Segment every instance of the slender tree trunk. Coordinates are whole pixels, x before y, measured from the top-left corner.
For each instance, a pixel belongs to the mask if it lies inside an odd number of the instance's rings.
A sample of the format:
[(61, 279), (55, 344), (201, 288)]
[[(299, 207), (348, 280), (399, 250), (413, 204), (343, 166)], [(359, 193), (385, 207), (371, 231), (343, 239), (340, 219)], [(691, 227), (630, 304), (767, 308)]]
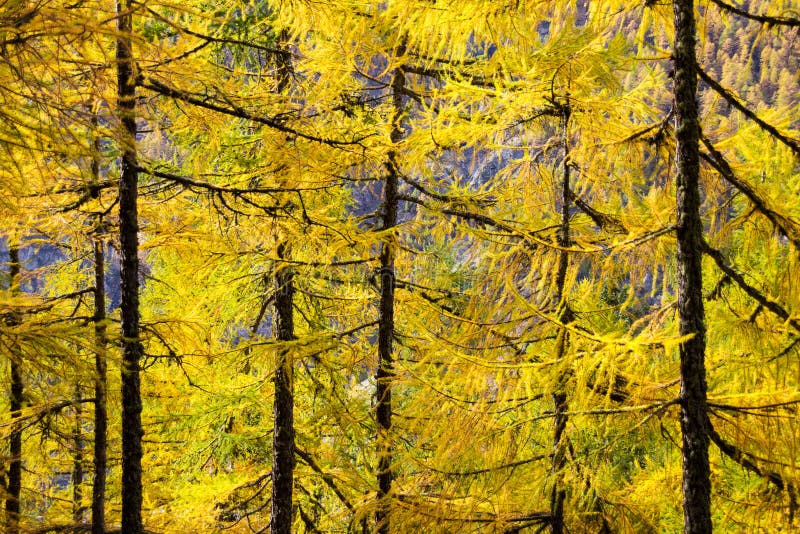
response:
[(95, 392), (94, 413), (94, 466), (91, 510), (92, 514), (92, 534), (105, 534), (105, 495), (107, 460), (107, 428), (106, 377), (107, 373), (106, 354), (106, 323), (104, 248), (102, 238), (102, 221), (99, 221), (94, 242), (94, 270), (95, 278), (94, 311), (95, 359), (95, 371), (94, 388)]
[(132, 16), (131, 12), (132, 0), (119, 0), (117, 5), (118, 15), (118, 34), (116, 46), (118, 87), (118, 110), (123, 128), (121, 139), (122, 157), (119, 184), (119, 220), (121, 266), (122, 369), (121, 373), (122, 419), (122, 531), (128, 534), (140, 534), (143, 530), (141, 510), (142, 504), (142, 438), (140, 382), (140, 361), (143, 351), (140, 339), (139, 312), (138, 254), (137, 169), (135, 105), (135, 79), (131, 43)]
[[(274, 406), (274, 413), (272, 487), (271, 534), (290, 534), (292, 521), (292, 504), (293, 474), (295, 462), (294, 452), (293, 385), (293, 361), (291, 349), (282, 348), (279, 355), (274, 380), (275, 391)], [(276, 294), (275, 301), (275, 324), (276, 336), (279, 341), (287, 342), (294, 339), (293, 304), (294, 289), (292, 269), (280, 267), (275, 275)], [(278, 246), (278, 255), (282, 260), (287, 253), (287, 246), (285, 242)]]
[(694, 335), (680, 349), (681, 405), (681, 427), (682, 431), (684, 532), (694, 534), (709, 533), (712, 529), (710, 510), (710, 474), (708, 454), (709, 438), (705, 423), (707, 415), (707, 388), (705, 376), (705, 325), (702, 295), (702, 223), (700, 215), (699, 168), (699, 129), (698, 118), (694, 7), (693, 0), (673, 0), (675, 35), (674, 54), (674, 91), (676, 116), (677, 170), (677, 253), (678, 309), (681, 335)]
[(82, 405), (83, 395), (80, 383), (76, 382), (75, 386), (74, 397), (75, 402), (74, 409), (75, 418), (72, 437), (74, 450), (72, 478), (73, 486), (73, 522), (77, 525), (83, 521), (83, 516), (84, 508), (82, 504), (83, 492), (83, 450), (84, 446), (82, 429), (83, 415)]
[[(551, 466), (553, 481), (550, 499), (550, 512), (551, 516), (550, 533), (561, 534), (565, 531), (564, 518), (564, 504), (566, 493), (562, 483), (564, 469), (566, 465), (566, 442), (564, 435), (568, 419), (566, 413), (568, 409), (566, 390), (567, 373), (562, 370), (552, 397), (554, 408), (553, 455)], [(564, 151), (562, 189), (559, 202), (561, 209), (561, 219), (558, 240), (559, 247), (567, 248), (570, 244), (569, 208), (570, 204), (570, 178), (569, 129), (570, 109), (568, 101), (563, 108), (563, 147)], [(561, 249), (559, 253), (559, 260), (556, 274), (554, 303), (558, 312), (559, 322), (566, 324), (572, 320), (571, 313), (566, 300), (566, 277), (569, 264), (568, 251)], [(565, 357), (569, 342), (568, 329), (561, 327), (556, 342), (556, 358), (560, 363)]]
[[(390, 514), (391, 506), (389, 499), (393, 478), (391, 433), (392, 421), (392, 383), (394, 376), (393, 351), (393, 342), (395, 318), (395, 248), (394, 237), (387, 235), (380, 251), (380, 298), (378, 344), (378, 363), (376, 374), (377, 469), (377, 494), (376, 525), (378, 534), (388, 534), (390, 530)], [(396, 150), (389, 150), (386, 166), (388, 172), (384, 187), (382, 230), (389, 230), (397, 225), (399, 174)], [(401, 126), (403, 106), (402, 92), (405, 85), (405, 72), (399, 67), (394, 70), (391, 85), (392, 89), (393, 115), (390, 136), (391, 143), (398, 143), (402, 138), (403, 134)], [(405, 47), (401, 46), (397, 55), (405, 54)]]
[[(9, 405), (12, 423), (11, 432), (9, 438), (9, 463), (7, 475), (7, 495), (5, 503), (6, 519), (6, 534), (17, 534), (21, 531), (19, 525), (21, 505), (20, 501), (22, 465), (21, 455), (22, 451), (22, 428), (12, 421), (20, 417), (23, 403), (24, 386), (22, 376), (22, 366), (21, 355), (14, 348), (16, 344), (12, 342), (12, 353), (10, 357), (10, 388)], [(9, 246), (9, 282), (11, 294), (17, 294), (20, 290), (20, 270), (19, 249), (15, 243)], [(19, 325), (22, 319), (16, 314), (11, 314), (8, 320), (8, 324), (13, 327)]]
[[(291, 349), (282, 348), (279, 354), (274, 379), (274, 419), (273, 442), (272, 487), (270, 530), (272, 534), (290, 534), (293, 514), (293, 483), (295, 459), (294, 401), (293, 394), (293, 359)], [(288, 265), (279, 265), (275, 275), (275, 332), (278, 341), (287, 342), (295, 339), (293, 314), (294, 296), (294, 272)], [(291, 80), (292, 66), (286, 44), (288, 33), (284, 31), (281, 35), (282, 48), (276, 57), (278, 77), (276, 91), (281, 94), (287, 89)], [(277, 253), (280, 260), (286, 259), (289, 254), (289, 246), (285, 240), (278, 245)]]

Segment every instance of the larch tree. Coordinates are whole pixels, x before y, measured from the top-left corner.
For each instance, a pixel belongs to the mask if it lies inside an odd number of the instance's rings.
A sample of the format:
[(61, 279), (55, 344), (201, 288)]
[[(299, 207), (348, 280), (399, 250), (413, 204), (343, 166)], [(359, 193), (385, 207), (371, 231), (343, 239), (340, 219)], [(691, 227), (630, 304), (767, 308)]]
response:
[(709, 442), (706, 423), (708, 407), (705, 359), (706, 329), (703, 301), (702, 259), (703, 225), (700, 215), (699, 156), (699, 130), (697, 93), (695, 8), (693, 0), (677, 0), (673, 2), (675, 38), (673, 50), (675, 114), (677, 219), (676, 224), (677, 248), (677, 302), (681, 335), (691, 337), (680, 345), (681, 409), (681, 430), (682, 436), (684, 533), (710, 533), (712, 529), (711, 520), (711, 488), (708, 452)]
[[(5, 504), (5, 529), (11, 534), (19, 533), (19, 527), (21, 504), (22, 472), (22, 426), (13, 420), (20, 418), (24, 399), (24, 386), (22, 372), (23, 363), (21, 353), (13, 340), (9, 344), (10, 384), (9, 407), (13, 427), (9, 435), (9, 457), (4, 486), (6, 491)], [(9, 257), (8, 270), (9, 291), (12, 297), (18, 294), (20, 290), (20, 266), (19, 246), (18, 242), (9, 243)], [(18, 313), (11, 312), (6, 321), (8, 327), (16, 327), (20, 325), (21, 318)]]
[[(106, 489), (108, 458), (107, 450), (108, 440), (108, 382), (107, 377), (108, 365), (107, 358), (108, 352), (106, 298), (106, 265), (105, 261), (106, 249), (106, 229), (103, 215), (101, 211), (96, 216), (92, 239), (93, 266), (94, 274), (93, 309), (94, 337), (94, 381), (93, 476), (91, 506), (92, 534), (101, 534), (105, 532)], [(92, 182), (100, 184), (101, 158), (101, 147), (99, 131), (91, 133), (91, 162), (90, 169)], [(97, 126), (98, 120), (92, 120), (92, 126)]]
[[(65, 256), (50, 267), (25, 266), (32, 295), (6, 296), (6, 309), (22, 311), (22, 324), (2, 328), (1, 339), (19, 342), (28, 406), (3, 405), (5, 429), (24, 424), (23, 455), (29, 470), (22, 488), (22, 524), (41, 514), (48, 528), (66, 528), (83, 497), (68, 498), (63, 479), (78, 490), (90, 440), (78, 432), (77, 405), (95, 402), (93, 531), (116, 524), (120, 489), (124, 530), (329, 531), (391, 532), (668, 531), (749, 530), (796, 521), (797, 316), (797, 107), (770, 57), (791, 61), (793, 14), (780, 7), (684, 1), (631, 5), (610, 0), (588, 3), (366, 1), (323, 5), (302, 2), (148, 3), (82, 3), (62, 12), (12, 13), (5, 39), (10, 50), (57, 13), (82, 19), (96, 39), (79, 29), (38, 49), (54, 66), (33, 63), (21, 84), (18, 65), (9, 68), (8, 86), (59, 113), (28, 116), (15, 138), (36, 141), (3, 153), (3, 235), (23, 233), (23, 244), (55, 243)], [(112, 247), (122, 251), (123, 428), (117, 432), (112, 401), (105, 421), (102, 400), (117, 398), (114, 347), (104, 325), (118, 320), (114, 262), (102, 249), (104, 230)], [(763, 62), (738, 68), (750, 35)], [(115, 190), (120, 192), (120, 244), (113, 237)], [(94, 381), (95, 399), (76, 398), (74, 386)], [(103, 519), (103, 476), (108, 471), (108, 517)], [(724, 30), (719, 14), (748, 23)], [(121, 434), (123, 463), (121, 487), (116, 466)], [(724, 56), (734, 67), (698, 64)], [(92, 290), (94, 301), (60, 297)], [(4, 369), (4, 388), (12, 390), (12, 373)], [(86, 103), (96, 101), (103, 113), (89, 113)]]
[(122, 431), (122, 531), (134, 534), (143, 533), (142, 510), (142, 442), (143, 432), (141, 416), (142, 408), (140, 377), (140, 364), (143, 354), (143, 347), (140, 337), (139, 274), (138, 163), (136, 141), (136, 67), (132, 45), (132, 23), (135, 4), (130, 0), (117, 2), (117, 29), (119, 33), (116, 39), (117, 98), (116, 107), (120, 123), (119, 139), (121, 154), (118, 197), (119, 207), (119, 233), (121, 264), (121, 303), (122, 356), (121, 373)]
[[(710, 231), (706, 234), (701, 216), (701, 190), (705, 189), (708, 197), (708, 184), (704, 189), (700, 178), (701, 156), (743, 194), (787, 237), (797, 234), (794, 223), (759, 206), (758, 194), (737, 180), (724, 158), (704, 136), (700, 126), (697, 92), (698, 77), (711, 90), (715, 91), (746, 117), (797, 155), (800, 151), (796, 142), (759, 116), (733, 96), (699, 66), (695, 52), (697, 35), (694, 2), (673, 2), (675, 39), (673, 47), (675, 115), (677, 218), (677, 261), (678, 307), (681, 335), (692, 336), (681, 345), (681, 425), (683, 445), (683, 500), (685, 532), (710, 532), (712, 528), (712, 495), (708, 448), (712, 440), (720, 452), (789, 493), (790, 518), (793, 498), (792, 484), (766, 467), (760, 467), (748, 460), (748, 454), (724, 439), (716, 431), (710, 417), (714, 403), (708, 400), (706, 380), (706, 340), (708, 327), (704, 311), (702, 257), (709, 256), (723, 273), (719, 288), (731, 281), (763, 305), (764, 297), (753, 291), (753, 287), (731, 268), (721, 252), (709, 245), (709, 240), (721, 238)], [(733, 8), (732, 12), (766, 22), (767, 17), (755, 15)], [(778, 16), (773, 19), (774, 23), (792, 25), (793, 20)], [(788, 316), (780, 304), (774, 311), (787, 320)], [(716, 4), (724, 10), (732, 9), (726, 4)], [(703, 154), (701, 148), (704, 144), (709, 153)]]
[[(380, 298), (378, 328), (378, 360), (375, 377), (376, 389), (376, 402), (375, 409), (377, 429), (376, 443), (377, 455), (377, 492), (376, 517), (377, 533), (384, 534), (390, 532), (391, 493), (393, 476), (392, 459), (392, 384), (394, 373), (395, 299), (396, 275), (395, 268), (396, 246), (394, 234), (398, 220), (400, 173), (397, 150), (392, 146), (387, 153), (386, 170), (387, 174), (383, 186), (381, 230), (384, 234), (384, 240), (381, 244), (379, 279)], [(392, 113), (390, 121), (390, 143), (397, 144), (403, 137), (402, 123), (404, 110), (405, 73), (402, 64), (396, 64), (391, 75), (391, 93)], [(390, 63), (401, 61), (406, 47), (401, 43), (389, 59)]]
[[(49, 333), (40, 330), (51, 321), (60, 322), (55, 317), (58, 299), (79, 298), (80, 291), (41, 299), (41, 279), (46, 276), (46, 269), (37, 264), (39, 254), (45, 257), (49, 230), (47, 213), (41, 213), (43, 206), (31, 207), (31, 199), (47, 193), (48, 185), (57, 181), (60, 173), (76, 170), (69, 159), (72, 154), (71, 145), (77, 139), (64, 126), (79, 123), (81, 111), (70, 107), (82, 89), (67, 78), (67, 69), (55, 60), (60, 54), (69, 55), (91, 38), (68, 25), (76, 17), (57, 3), (43, 2), (35, 6), (19, 5), (5, 6), (2, 16), (4, 54), (2, 63), (4, 95), (22, 98), (5, 112), (3, 135), (4, 162), (7, 166), (4, 178), (4, 196), (10, 199), (12, 215), (19, 220), (10, 227), (4, 223), (4, 237), (10, 239), (11, 271), (15, 294), (24, 286), (24, 292), (37, 294), (20, 301), (13, 297), (6, 303), (11, 311), (9, 317), (29, 318), (29, 326), (17, 325), (9, 331), (11, 346), (19, 347), (19, 354), (12, 356), (10, 407), (19, 424), (15, 423), (10, 434), (9, 467), (6, 505), (9, 533), (26, 529), (26, 517), (36, 505), (22, 496), (34, 484), (40, 472), (33, 467), (27, 469), (31, 479), (23, 485), (22, 475), (22, 454), (33, 449), (23, 441), (23, 430), (32, 435), (49, 432), (49, 418), (66, 407), (78, 414), (84, 401), (79, 395), (67, 401), (58, 402), (50, 373), (56, 365), (51, 365), (49, 352), (75, 364), (76, 337), (68, 337), (65, 329), (54, 325)], [(34, 266), (23, 284), (19, 267), (22, 257)], [(83, 472), (83, 455), (77, 449), (72, 470), (79, 475)], [(82, 448), (81, 432), (75, 420), (72, 447)], [(28, 371), (21, 366), (23, 358), (31, 365)], [(74, 395), (80, 378), (76, 378), (70, 396)], [(75, 488), (76, 498), (81, 496), (81, 487), (79, 483)], [(63, 317), (60, 323), (73, 323), (69, 317)], [(80, 504), (75, 504), (75, 516), (79, 513)], [(26, 463), (30, 465), (36, 462), (31, 456)], [(24, 392), (22, 386), (26, 381), (29, 385)]]
[[(272, 457), (272, 486), (270, 531), (274, 534), (290, 534), (292, 525), (295, 454), (294, 400), (294, 371), (295, 363), (291, 347), (280, 348), (275, 366), (273, 411), (274, 415)], [(278, 342), (290, 343), (296, 339), (294, 324), (294, 301), (295, 295), (294, 272), (291, 266), (278, 264), (274, 277), (275, 313), (275, 336)], [(282, 40), (276, 59), (276, 90), (279, 94), (288, 90), (291, 81), (292, 70), (287, 32), (281, 34)], [(279, 260), (291, 260), (291, 244), (284, 239), (278, 244), (276, 253)]]

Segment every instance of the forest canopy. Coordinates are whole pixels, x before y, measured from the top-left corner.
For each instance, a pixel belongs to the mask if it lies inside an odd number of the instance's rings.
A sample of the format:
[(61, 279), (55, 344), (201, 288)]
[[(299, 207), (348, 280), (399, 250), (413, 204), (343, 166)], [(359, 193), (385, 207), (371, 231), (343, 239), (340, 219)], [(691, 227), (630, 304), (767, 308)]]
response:
[(10, 534), (64, 532), (182, 533), (191, 532), (350, 533), (787, 532), (799, 527), (800, 437), (800, 6), (796, 0), (545, 1), (429, 0), (272, 1), (0, 0), (0, 434), (1, 530)]

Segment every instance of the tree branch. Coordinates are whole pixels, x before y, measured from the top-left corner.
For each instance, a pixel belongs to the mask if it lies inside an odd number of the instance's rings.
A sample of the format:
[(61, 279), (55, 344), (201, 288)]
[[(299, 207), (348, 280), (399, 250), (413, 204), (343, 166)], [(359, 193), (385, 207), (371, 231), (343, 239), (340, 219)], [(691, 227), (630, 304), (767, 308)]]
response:
[(766, 203), (750, 185), (736, 177), (728, 162), (724, 157), (705, 136), (701, 134), (701, 141), (710, 153), (701, 152), (700, 156), (712, 166), (723, 178), (740, 192), (745, 195), (758, 211), (763, 215), (785, 236), (793, 243), (796, 248), (800, 249), (800, 239), (795, 228), (795, 223), (769, 208)]
[(723, 10), (751, 20), (759, 22), (768, 26), (783, 26), (796, 27), (800, 26), (800, 19), (790, 17), (778, 16), (777, 17), (771, 16), (754, 14), (726, 3), (721, 0), (709, 0)]
[(610, 232), (627, 234), (628, 231), (618, 218), (598, 211), (593, 208), (583, 200), (570, 188), (569, 193), (570, 198), (575, 205), (595, 222), (596, 225), (602, 229), (610, 231)]
[(166, 96), (206, 109), (230, 116), (247, 120), (267, 126), (281, 132), (295, 136), (314, 142), (334, 147), (357, 145), (372, 134), (365, 135), (348, 141), (334, 139), (307, 134), (286, 126), (280, 119), (258, 115), (238, 107), (228, 101), (227, 107), (205, 97), (200, 97), (194, 94), (167, 85), (149, 77), (140, 76), (136, 85), (162, 95)]
[(711, 419), (707, 419), (707, 429), (710, 439), (718, 448), (721, 452), (732, 460), (740, 465), (745, 469), (761, 477), (766, 479), (773, 484), (780, 490), (786, 489), (786, 485), (781, 475), (775, 472), (766, 470), (758, 467), (752, 459), (753, 455), (724, 440), (714, 428), (710, 420)]
[(295, 445), (295, 454), (314, 471), (319, 474), (323, 481), (334, 493), (337, 497), (352, 514), (356, 510), (349, 500), (341, 491), (338, 487), (330, 474), (324, 472), (315, 461), (312, 456)]
[(704, 241), (702, 245), (704, 253), (713, 259), (719, 268), (735, 282), (741, 289), (765, 308), (769, 310), (792, 326), (796, 331), (800, 332), (800, 321), (794, 319), (790, 313), (778, 303), (768, 297), (747, 282), (742, 275), (726, 262), (722, 252), (713, 248)]
[(800, 143), (796, 140), (792, 139), (781, 133), (773, 126), (761, 119), (752, 111), (748, 108), (735, 96), (724, 88), (715, 80), (711, 77), (698, 65), (696, 69), (699, 77), (730, 104), (768, 133), (792, 150), (796, 156), (800, 156)]

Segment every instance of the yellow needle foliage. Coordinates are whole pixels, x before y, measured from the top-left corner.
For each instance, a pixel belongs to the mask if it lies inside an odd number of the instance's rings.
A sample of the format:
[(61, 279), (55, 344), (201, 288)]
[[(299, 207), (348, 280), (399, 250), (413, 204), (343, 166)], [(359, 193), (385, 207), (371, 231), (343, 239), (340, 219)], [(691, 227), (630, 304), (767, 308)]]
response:
[[(563, 490), (565, 526), (572, 532), (670, 532), (682, 529), (679, 405), (677, 290), (670, 4), (657, 2), (451, 1), (198, 1), (133, 3), (140, 178), (141, 316), (143, 334), (144, 518), (150, 532), (264, 532), (269, 530), (273, 376), (279, 357), (287, 348), (294, 364), (294, 532), (372, 532), (378, 503), (375, 399), (382, 245), (395, 250), (390, 512), (392, 532), (536, 532), (548, 527), (552, 493)], [(11, 416), (7, 395), (0, 400), (0, 436), (23, 427), (22, 529), (33, 533), (89, 521), (91, 469), (93, 235), (107, 241), (109, 332), (109, 482), (105, 501), (109, 528), (119, 522), (119, 379), (116, 205), (120, 127), (115, 118), (114, 3), (103, 0), (69, 2), (0, 2), (0, 249), (18, 243), (23, 253), (21, 294), (3, 284), (1, 314), (22, 319), (0, 324), (1, 361), (22, 361), (26, 395), (22, 414)], [(800, 187), (796, 25), (777, 30), (730, 12), (713, 0), (697, 3), (701, 68), (720, 81), (723, 93), (701, 83), (702, 213), (706, 243), (704, 271), (714, 524), (720, 532), (788, 531), (797, 526), (800, 377)], [(287, 268), (293, 271), (295, 340), (277, 342), (273, 330), (274, 275)], [(389, 160), (396, 162), (398, 225), (382, 228)], [(744, 2), (745, 12), (796, 20), (800, 5), (790, 2)], [(280, 54), (291, 57), (292, 81), (279, 88)], [(553, 441), (556, 415), (566, 421), (561, 441)], [(85, 469), (82, 481), (71, 475), (76, 456)], [(723, 74), (722, 60), (746, 73)], [(402, 90), (391, 84), (395, 71), (405, 76)], [(0, 382), (6, 390), (12, 379), (4, 364)], [(292, 247), (288, 259), (277, 251), (284, 241)], [(391, 135), (398, 112), (402, 138)]]

